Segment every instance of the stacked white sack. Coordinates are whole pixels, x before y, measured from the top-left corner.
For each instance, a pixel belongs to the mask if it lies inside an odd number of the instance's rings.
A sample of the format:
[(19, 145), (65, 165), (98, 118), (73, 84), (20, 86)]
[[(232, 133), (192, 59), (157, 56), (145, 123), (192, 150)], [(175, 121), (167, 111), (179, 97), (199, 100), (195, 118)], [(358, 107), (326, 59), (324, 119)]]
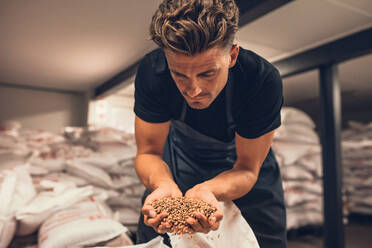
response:
[(322, 176), (321, 147), (319, 143), (319, 137), (315, 131), (315, 124), (307, 114), (300, 110), (288, 107), (284, 107), (281, 112), (282, 118), (282, 126), (276, 130), (272, 147), (278, 161), (281, 170), (284, 192), (285, 202), (287, 210), (287, 228), (288, 230), (310, 225), (318, 225), (323, 222), (322, 193)]
[[(134, 135), (111, 129), (73, 128), (69, 128), (69, 134), (76, 135), (72, 132), (79, 129), (84, 131), (84, 139), (89, 142), (85, 143), (83, 139), (72, 139), (65, 133), (65, 137), (40, 130), (30, 129), (22, 129), (18, 124), (14, 129), (4, 128), (0, 124), (0, 171), (11, 168), (15, 168), (24, 163), (28, 163), (27, 170), (32, 174), (32, 181), (36, 190), (44, 197), (51, 190), (44, 185), (47, 181), (69, 186), (73, 185), (79, 188), (91, 185), (94, 194), (105, 194), (109, 197), (103, 203), (109, 203), (115, 212), (112, 218), (129, 226), (131, 230), (135, 231), (139, 216), (141, 207), (140, 199), (144, 189), (137, 176), (134, 169), (134, 162), (136, 151)], [(30, 217), (19, 212), (19, 224), (18, 234), (25, 235), (32, 231), (34, 220)], [(106, 245), (126, 245), (131, 239), (124, 233)], [(38, 208), (43, 209), (49, 205), (39, 202)], [(63, 210), (67, 208), (66, 203), (65, 206), (60, 206), (58, 210)], [(65, 200), (61, 200), (60, 205), (64, 204)], [(36, 230), (41, 223), (36, 224)]]
[(113, 219), (112, 212), (110, 208), (104, 203), (108, 196), (104, 194), (98, 194), (82, 200), (53, 214), (44, 221), (39, 230), (38, 235), (38, 248), (59, 247), (82, 247), (88, 246), (90, 247), (103, 244), (110, 246), (109, 244), (115, 240), (118, 241), (121, 246), (133, 244), (129, 237), (125, 235), (127, 229), (121, 224)]
[(137, 152), (134, 134), (129, 133), (111, 128), (97, 128), (93, 127), (83, 128), (79, 128), (67, 127), (65, 131), (64, 135), (71, 143), (88, 147), (94, 151), (94, 154), (85, 158), (81, 158), (70, 161), (67, 165), (67, 171), (71, 174), (79, 177), (98, 187), (97, 190), (104, 189), (109, 190), (109, 198), (106, 203), (115, 211), (115, 217), (131, 231), (135, 232), (141, 210), (141, 197), (145, 189), (143, 185), (140, 181), (135, 171), (134, 164), (136, 153)]
[(363, 124), (355, 122), (349, 122), (350, 129), (349, 129), (342, 132), (342, 161), (344, 172), (344, 186), (347, 196), (348, 210), (353, 213), (372, 214), (372, 122), (368, 124)]
[(26, 205), (35, 197), (36, 193), (34, 187), (33, 187), (31, 178), (25, 166), (18, 166), (17, 168), (4, 170), (0, 170), (0, 248), (8, 247), (9, 244), (16, 232), (17, 223), (15, 218), (15, 214), (18, 210)]

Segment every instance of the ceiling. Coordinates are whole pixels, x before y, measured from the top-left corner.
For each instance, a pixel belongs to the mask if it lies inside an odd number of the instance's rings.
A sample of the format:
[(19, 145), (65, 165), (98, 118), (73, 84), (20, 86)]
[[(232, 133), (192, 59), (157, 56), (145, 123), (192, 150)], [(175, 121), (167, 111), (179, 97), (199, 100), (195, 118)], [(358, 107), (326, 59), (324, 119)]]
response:
[(147, 30), (153, 13), (161, 1), (157, 0), (77, 0), (67, 0), (61, 1), (39, 0), (28, 1), (18, 0), (0, 0), (0, 83), (15, 84), (76, 91), (83, 91), (91, 89), (103, 83), (138, 60), (147, 52), (153, 49), (155, 45), (147, 39)]
[[(146, 40), (151, 17), (161, 0), (78, 0), (53, 1), (43, 0), (24, 1), (20, 0), (1, 0), (0, 5), (0, 83), (76, 91), (85, 91), (94, 89), (136, 62), (146, 53), (156, 47), (151, 41)], [(372, 27), (372, 0), (295, 0), (241, 28), (237, 36), (237, 42), (244, 47), (252, 50), (271, 61), (277, 60), (362, 30)], [(372, 91), (371, 81), (372, 75), (372, 54), (341, 64), (339, 69), (342, 89), (349, 90)], [(314, 71), (284, 79), (284, 97), (294, 101), (304, 97), (316, 97), (318, 74)], [(134, 88), (130, 87), (126, 94)]]

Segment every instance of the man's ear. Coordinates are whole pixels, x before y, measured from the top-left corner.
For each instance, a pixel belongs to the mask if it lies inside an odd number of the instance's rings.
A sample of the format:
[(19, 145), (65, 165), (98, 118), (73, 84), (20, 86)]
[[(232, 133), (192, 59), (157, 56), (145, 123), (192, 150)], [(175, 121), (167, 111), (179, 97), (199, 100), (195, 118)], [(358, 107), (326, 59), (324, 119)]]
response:
[(239, 46), (235, 44), (234, 44), (231, 49), (230, 54), (230, 61), (229, 68), (231, 68), (235, 66), (238, 56), (239, 52)]

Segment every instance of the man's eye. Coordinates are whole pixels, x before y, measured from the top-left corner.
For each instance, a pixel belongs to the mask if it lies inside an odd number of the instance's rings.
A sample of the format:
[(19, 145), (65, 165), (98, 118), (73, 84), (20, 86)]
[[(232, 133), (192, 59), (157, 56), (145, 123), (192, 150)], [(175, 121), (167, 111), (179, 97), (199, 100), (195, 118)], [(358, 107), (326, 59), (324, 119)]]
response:
[(206, 78), (214, 76), (216, 74), (213, 72), (204, 74), (200, 75), (203, 77), (208, 77)]
[(174, 73), (174, 75), (178, 78), (185, 78), (185, 76), (178, 74)]

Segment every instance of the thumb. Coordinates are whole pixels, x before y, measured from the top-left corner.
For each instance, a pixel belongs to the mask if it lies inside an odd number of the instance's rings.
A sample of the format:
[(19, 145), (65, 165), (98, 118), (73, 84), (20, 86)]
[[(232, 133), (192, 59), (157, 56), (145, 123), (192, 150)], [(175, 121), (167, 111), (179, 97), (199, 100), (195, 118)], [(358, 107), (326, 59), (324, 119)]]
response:
[(150, 205), (144, 205), (142, 209), (142, 214), (145, 215), (146, 215), (152, 218), (155, 217), (156, 217), (156, 212), (152, 206)]

